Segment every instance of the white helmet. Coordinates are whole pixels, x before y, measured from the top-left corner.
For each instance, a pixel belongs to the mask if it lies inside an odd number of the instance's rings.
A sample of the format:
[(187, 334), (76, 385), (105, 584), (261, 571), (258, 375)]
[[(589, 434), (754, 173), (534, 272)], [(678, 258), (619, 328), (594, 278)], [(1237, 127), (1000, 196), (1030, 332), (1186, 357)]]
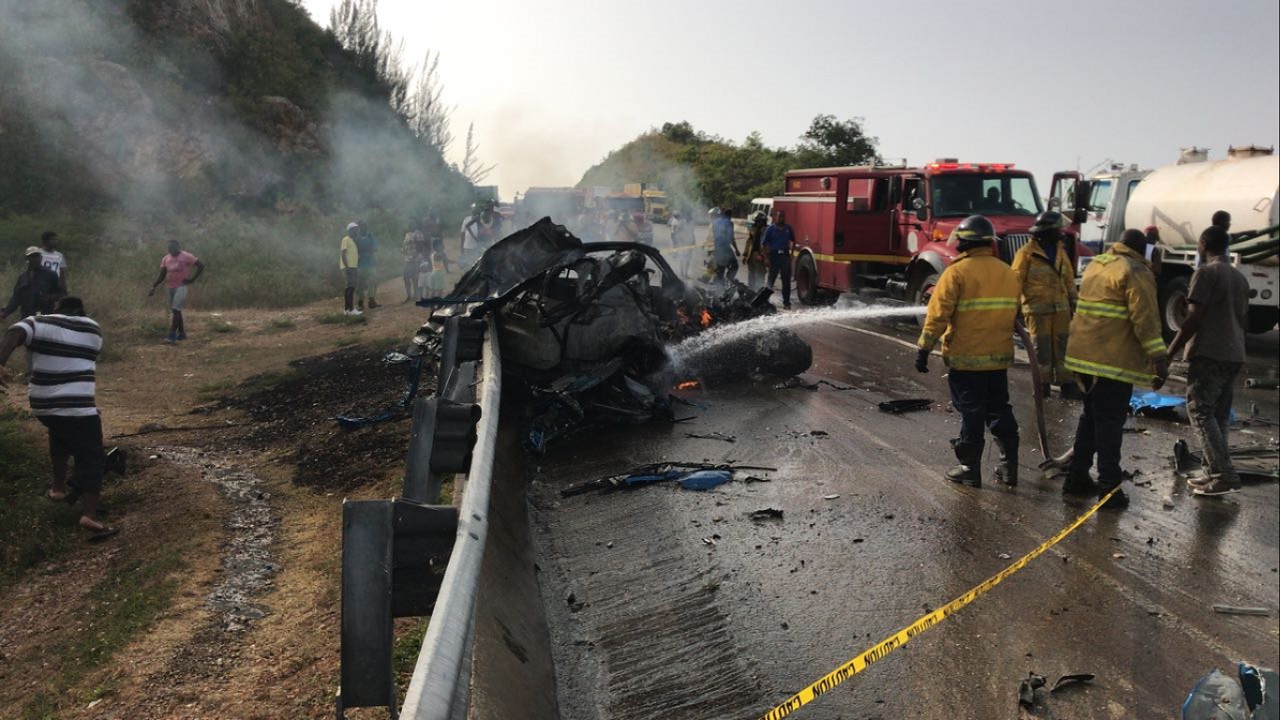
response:
[(713, 207), (708, 211), (708, 215), (714, 217), (718, 217), (723, 213), (719, 207)]

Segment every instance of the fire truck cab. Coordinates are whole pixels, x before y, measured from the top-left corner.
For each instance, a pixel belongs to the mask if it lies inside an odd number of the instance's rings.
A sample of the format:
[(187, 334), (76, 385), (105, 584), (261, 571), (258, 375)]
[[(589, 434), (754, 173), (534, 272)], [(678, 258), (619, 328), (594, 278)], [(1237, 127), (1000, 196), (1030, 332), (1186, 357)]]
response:
[[(1029, 230), (1043, 207), (1032, 174), (1005, 163), (961, 163), (953, 159), (944, 159), (921, 167), (887, 166), (822, 168), (788, 171), (782, 196), (774, 198), (773, 211), (783, 211), (796, 236), (794, 273), (798, 298), (808, 305), (834, 300), (840, 293), (879, 290), (893, 298), (916, 304), (926, 303), (937, 279), (958, 251), (946, 245), (952, 230), (967, 216), (980, 213), (992, 221), (999, 237), (999, 254), (1007, 260), (1031, 238)], [(1081, 250), (1074, 241), (1068, 243), (1080, 257)]]

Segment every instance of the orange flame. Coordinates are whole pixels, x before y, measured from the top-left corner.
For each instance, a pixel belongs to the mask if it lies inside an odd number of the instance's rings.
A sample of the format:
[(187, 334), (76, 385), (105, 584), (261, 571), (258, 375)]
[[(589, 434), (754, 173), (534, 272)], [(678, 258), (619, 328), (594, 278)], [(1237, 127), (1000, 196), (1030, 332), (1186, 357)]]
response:
[(700, 385), (699, 381), (695, 380), (691, 380), (678, 383), (675, 389), (680, 390), (685, 390), (698, 388)]
[(700, 320), (701, 326), (705, 328), (710, 326), (712, 323), (712, 317), (708, 310), (704, 308), (701, 312)]

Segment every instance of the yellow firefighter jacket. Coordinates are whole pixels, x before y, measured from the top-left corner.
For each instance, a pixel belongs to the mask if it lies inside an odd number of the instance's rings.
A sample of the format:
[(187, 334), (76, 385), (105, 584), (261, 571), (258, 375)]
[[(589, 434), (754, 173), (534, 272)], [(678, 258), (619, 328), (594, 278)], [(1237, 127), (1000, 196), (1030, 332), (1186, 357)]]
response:
[(1021, 291), (1021, 310), (1024, 315), (1050, 315), (1062, 312), (1069, 312), (1071, 305), (1076, 299), (1075, 275), (1070, 256), (1063, 247), (1058, 249), (1054, 263), (1050, 264), (1048, 257), (1040, 243), (1033, 239), (1016, 252), (1012, 267), (1017, 274)]
[(1084, 271), (1076, 314), (1071, 323), (1065, 365), (1071, 371), (1136, 384), (1150, 384), (1154, 377), (1153, 362), (1165, 358), (1167, 349), (1162, 337), (1154, 276), (1147, 261), (1124, 244), (1116, 244), (1106, 253), (1094, 258)]
[(944, 362), (952, 369), (967, 371), (1007, 369), (1013, 362), (1013, 335), (1019, 295), (1018, 277), (1009, 266), (994, 256), (992, 247), (975, 248), (958, 255), (942, 274), (935, 288), (927, 310), (925, 325), (918, 341), (920, 349), (931, 350), (941, 338)]

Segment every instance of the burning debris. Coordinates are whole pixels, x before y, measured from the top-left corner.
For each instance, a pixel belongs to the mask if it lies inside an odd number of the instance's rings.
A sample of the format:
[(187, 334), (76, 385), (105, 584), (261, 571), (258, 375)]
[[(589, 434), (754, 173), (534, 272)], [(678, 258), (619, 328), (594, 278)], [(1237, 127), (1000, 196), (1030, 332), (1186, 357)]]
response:
[(570, 433), (608, 424), (672, 420), (670, 390), (696, 388), (701, 378), (757, 373), (786, 377), (809, 369), (813, 351), (796, 334), (780, 328), (725, 343), (721, 351), (676, 367), (666, 346), (727, 324), (774, 313), (769, 290), (751, 291), (743, 284), (706, 291), (684, 284), (655, 247), (625, 242), (586, 243), (546, 218), (494, 244), (459, 281), (451, 295), (433, 302), (437, 307), (414, 338), (414, 355), (439, 356), (444, 322), (454, 316), (478, 318), (495, 312), (505, 371), (522, 381), (530, 398), (528, 446), (535, 451)]

